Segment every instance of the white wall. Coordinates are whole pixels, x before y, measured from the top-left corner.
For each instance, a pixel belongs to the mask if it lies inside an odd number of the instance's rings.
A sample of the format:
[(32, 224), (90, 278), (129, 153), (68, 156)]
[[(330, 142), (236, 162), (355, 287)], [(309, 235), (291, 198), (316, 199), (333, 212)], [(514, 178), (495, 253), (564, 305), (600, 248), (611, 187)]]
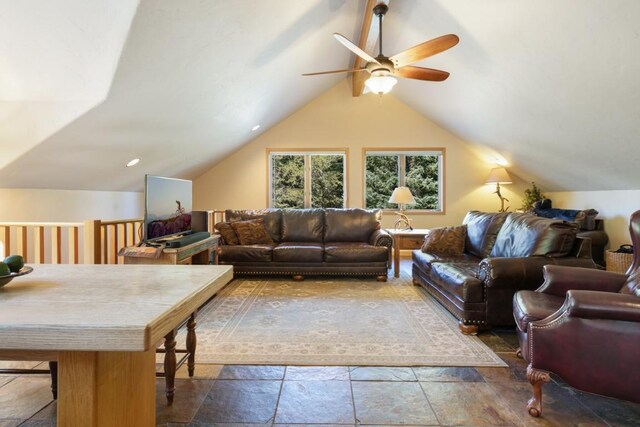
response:
[(547, 197), (551, 199), (554, 207), (568, 209), (587, 209), (591, 208), (596, 209), (599, 213), (598, 218), (604, 219), (604, 228), (609, 237), (609, 248), (616, 249), (622, 244), (629, 244), (630, 240), (628, 228), (630, 215), (640, 208), (640, 190), (621, 190), (619, 191), (591, 191), (569, 192), (557, 192), (545, 193)]
[(75, 191), (71, 190), (29, 189), (0, 189), (0, 221), (5, 222), (80, 222), (90, 219), (113, 220), (118, 219), (141, 218), (144, 213), (144, 195), (140, 192)]
[[(442, 147), (446, 148), (445, 169), (445, 214), (409, 214), (415, 227), (424, 228), (459, 224), (468, 210), (496, 211), (500, 206), (498, 197), (492, 193), (496, 187), (483, 185), (492, 165), (478, 158), (466, 143), (416, 112), (390, 95), (381, 98), (371, 94), (356, 98), (352, 97), (346, 79), (321, 96), (265, 132), (202, 175), (194, 181), (194, 209), (252, 209), (268, 207), (266, 148), (348, 148), (348, 207), (363, 207), (363, 147), (384, 147), (415, 148)], [(503, 187), (503, 195), (511, 200), (512, 211), (520, 206), (522, 192), (518, 184)], [(391, 211), (383, 217), (383, 226), (391, 226), (396, 218)]]

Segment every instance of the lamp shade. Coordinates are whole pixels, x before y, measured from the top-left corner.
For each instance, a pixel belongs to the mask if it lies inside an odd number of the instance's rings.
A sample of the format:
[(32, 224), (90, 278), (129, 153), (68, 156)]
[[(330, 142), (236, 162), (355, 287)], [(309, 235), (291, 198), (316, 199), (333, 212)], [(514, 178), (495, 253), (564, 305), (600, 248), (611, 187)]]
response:
[(397, 79), (393, 77), (389, 76), (373, 76), (366, 80), (365, 84), (369, 89), (369, 90), (380, 95), (388, 93), (393, 87), (397, 83)]
[(401, 187), (397, 187), (393, 192), (389, 200), (389, 203), (406, 204), (412, 204), (416, 202), (409, 188), (403, 186)]
[(495, 183), (502, 184), (511, 184), (512, 180), (508, 173), (504, 167), (498, 167), (491, 170), (489, 175), (486, 181), (487, 184)]

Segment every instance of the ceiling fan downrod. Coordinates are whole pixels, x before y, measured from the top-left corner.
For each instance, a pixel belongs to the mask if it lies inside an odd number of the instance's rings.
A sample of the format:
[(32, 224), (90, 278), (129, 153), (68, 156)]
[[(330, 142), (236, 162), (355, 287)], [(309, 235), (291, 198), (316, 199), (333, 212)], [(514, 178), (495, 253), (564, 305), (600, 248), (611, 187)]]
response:
[(379, 19), (379, 57), (383, 57), (382, 50), (382, 20), (388, 10), (388, 6), (384, 3), (380, 3), (374, 7), (373, 12)]

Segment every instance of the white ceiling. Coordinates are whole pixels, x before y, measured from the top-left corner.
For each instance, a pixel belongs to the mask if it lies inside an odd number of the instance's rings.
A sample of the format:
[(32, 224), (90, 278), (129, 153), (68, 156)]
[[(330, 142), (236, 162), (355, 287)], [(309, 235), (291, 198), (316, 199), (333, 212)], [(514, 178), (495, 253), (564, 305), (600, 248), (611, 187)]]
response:
[[(101, 0), (0, 0), (0, 39), (13, 42), (0, 44), (0, 187), (106, 190), (141, 190), (143, 173), (194, 178), (257, 135), (249, 130), (259, 122), (263, 132), (337, 83), (344, 75), (300, 77), (305, 72), (345, 68), (351, 64), (352, 54), (330, 36), (335, 31), (357, 41), (365, 0), (235, 0), (231, 1), (155, 0), (105, 2)], [(635, 142), (640, 133), (640, 26), (640, 1), (569, 0), (565, 1), (489, 0), (392, 0), (384, 25), (384, 53), (388, 56), (441, 34), (454, 33), (462, 39), (457, 47), (416, 64), (451, 71), (451, 78), (440, 84), (401, 79), (393, 91), (394, 96), (468, 142), (497, 151), (511, 163), (510, 170), (525, 179), (534, 179), (548, 190), (640, 189), (640, 150)], [(144, 167), (126, 169), (122, 166), (133, 157), (143, 157)]]

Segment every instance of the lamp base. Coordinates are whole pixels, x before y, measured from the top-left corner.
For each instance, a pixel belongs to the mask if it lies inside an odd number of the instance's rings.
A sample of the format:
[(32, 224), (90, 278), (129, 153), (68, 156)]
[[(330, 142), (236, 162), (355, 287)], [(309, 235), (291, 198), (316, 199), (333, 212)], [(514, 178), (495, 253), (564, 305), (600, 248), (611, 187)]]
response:
[(411, 225), (411, 219), (410, 219), (401, 211), (397, 211), (399, 212), (395, 212), (399, 217), (396, 221), (394, 225), (394, 229), (397, 230), (413, 230), (413, 227)]

